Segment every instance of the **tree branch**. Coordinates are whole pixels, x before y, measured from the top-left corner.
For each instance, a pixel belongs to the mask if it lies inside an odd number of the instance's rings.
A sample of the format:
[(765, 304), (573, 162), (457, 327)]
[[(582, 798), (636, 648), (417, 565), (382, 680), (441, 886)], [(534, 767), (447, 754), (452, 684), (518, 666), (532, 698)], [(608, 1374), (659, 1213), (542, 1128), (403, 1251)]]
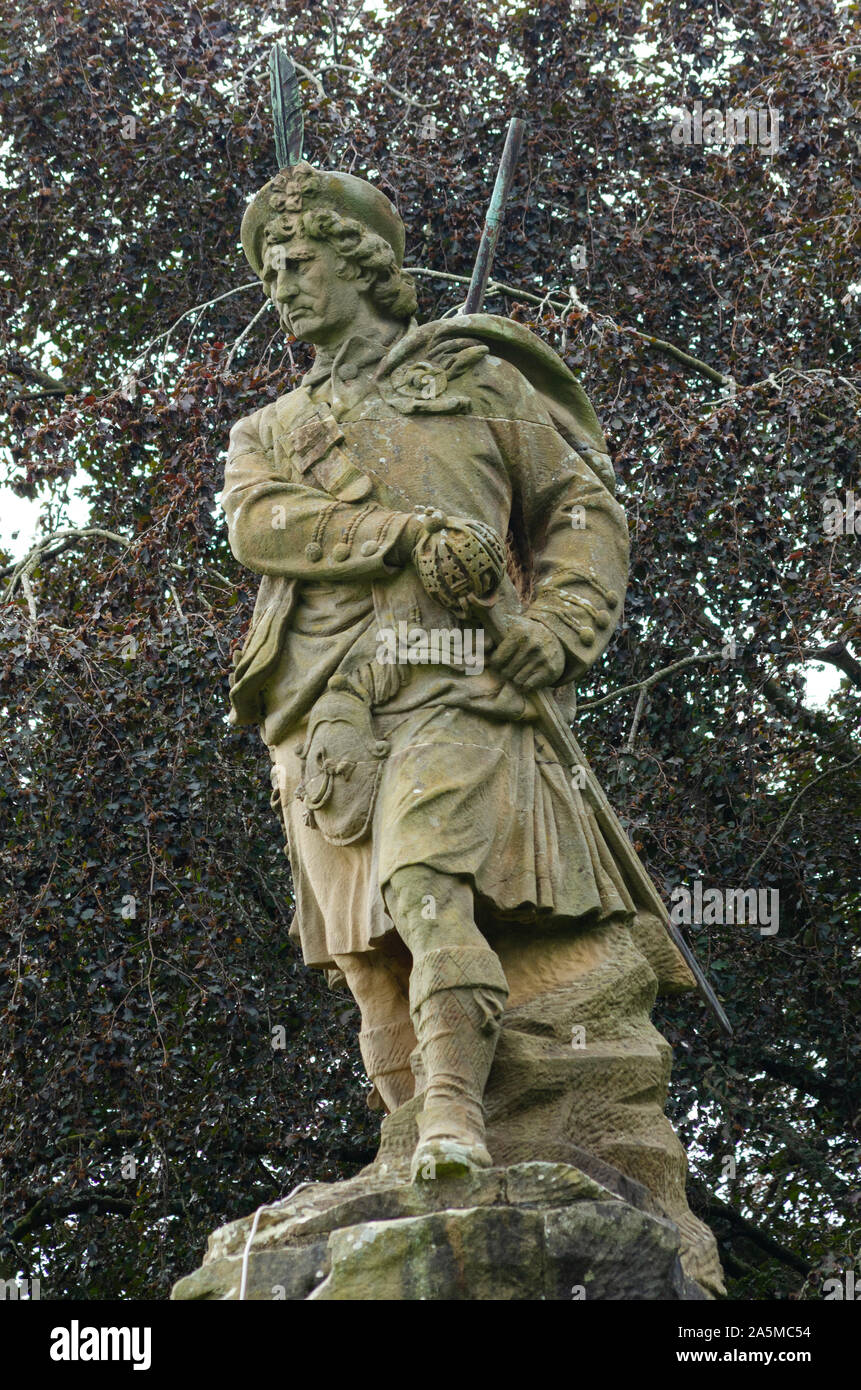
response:
[(260, 308), (234, 341), (222, 370), (222, 376), (227, 376), (238, 348), (243, 341), (247, 338), (254, 326), (269, 308), (274, 306), (271, 299), (266, 298)]
[(783, 717), (795, 722), (806, 731), (827, 740), (844, 751), (854, 754), (857, 746), (851, 738), (845, 736), (826, 716), (808, 708), (790, 696), (774, 677), (768, 677), (763, 682), (761, 673), (755, 665), (746, 668), (743, 662), (742, 673)]
[(861, 663), (849, 651), (843, 642), (837, 641), (821, 649), (802, 649), (802, 655), (812, 659), (830, 664), (841, 670), (857, 688), (861, 688)]
[[(833, 1172), (831, 1155), (818, 1152), (814, 1144), (798, 1135), (787, 1123), (775, 1122), (772, 1130), (782, 1141), (788, 1154), (804, 1167), (825, 1192), (835, 1200), (845, 1202), (852, 1194), (852, 1187)], [(820, 1140), (823, 1145), (828, 1141)]]
[(628, 752), (634, 752), (636, 737), (644, 708), (648, 692), (648, 688), (644, 682), (640, 691), (629, 733), (626, 746)]
[(728, 388), (733, 392), (738, 388), (734, 378), (726, 375), (666, 340), (649, 335), (631, 327), (623, 327), (614, 325), (619, 331), (632, 334), (650, 346), (669, 355), (684, 365), (691, 367), (717, 384)]
[(430, 103), (418, 101), (408, 93), (403, 92), (395, 87), (385, 78), (357, 66), (336, 61), (324, 65), (317, 74), (293, 58), (293, 64), (296, 70), (313, 82), (317, 88), (319, 98), (324, 101), (327, 95), (321, 78), (328, 72), (334, 70), (349, 72), (381, 85), (391, 92), (409, 107), (414, 106), (425, 109), (429, 107)]
[[(652, 686), (669, 675), (694, 664), (709, 662), (721, 658), (723, 654), (720, 650), (686, 657), (658, 671), (641, 681), (627, 685), (596, 699), (578, 705), (578, 712), (596, 709), (634, 691), (646, 691)], [(628, 741), (637, 733), (635, 725)]]
[(690, 1185), (698, 1197), (697, 1206), (700, 1213), (705, 1219), (720, 1218), (726, 1220), (735, 1232), (748, 1240), (773, 1258), (807, 1276), (812, 1265), (794, 1252), (783, 1247), (772, 1237), (760, 1229), (733, 1208), (708, 1191), (702, 1184), (691, 1182)]
[[(654, 349), (667, 353), (683, 364), (696, 370), (717, 384), (735, 391), (737, 384), (735, 380), (671, 343), (630, 326), (620, 325), (610, 318), (595, 311), (579, 301), (576, 306), (592, 317), (609, 325), (617, 332), (632, 335)], [(543, 296), (493, 280), (487, 287), (486, 294), (501, 293), (542, 307), (547, 306), (562, 314), (570, 309), (572, 301), (562, 302), (551, 298), (549, 293)], [(403, 268), (407, 273), (465, 284), (471, 283), (467, 277), (411, 266)]]
[[(186, 319), (193, 315), (197, 315), (186, 352), (199, 320), (205, 310), (234, 295), (260, 286), (260, 280), (255, 280), (233, 288), (200, 304), (192, 306), (179, 315), (169, 327), (145, 344), (125, 373), (117, 389), (121, 389), (129, 377), (134, 377), (138, 369), (155, 346), (164, 342), (161, 354), (162, 362), (169, 345), (169, 341), (176, 328)], [(24, 396), (17, 396), (16, 400), (26, 401), (55, 396), (80, 393), (80, 384), (63, 380), (57, 382), (45, 373), (25, 363), (23, 359), (13, 357), (4, 360), (3, 367), (9, 373), (38, 383), (44, 389)], [(243, 338), (260, 315), (262, 309), (243, 331), (237, 343)]]
[(861, 751), (859, 754), (847, 763), (835, 768), (828, 768), (805, 784), (794, 798), (775, 831), (760, 854), (750, 867), (748, 872), (751, 876), (753, 871), (759, 864), (779, 837), (786, 823), (791, 816), (799, 800), (810, 788), (826, 778), (847, 770), (861, 760)]
[(840, 1087), (827, 1077), (816, 1072), (810, 1068), (766, 1053), (752, 1059), (751, 1066), (759, 1067), (774, 1079), (801, 1091), (806, 1095), (813, 1096), (840, 1107), (849, 1107), (850, 1120), (854, 1115), (859, 1086), (857, 1079), (854, 1091), (851, 1086)]
[[(86, 527), (82, 528), (68, 528), (52, 533), (35, 544), (23, 559), (0, 570), (0, 578), (11, 577), (6, 593), (6, 601), (10, 600), (19, 581), (24, 588), (32, 570), (41, 559), (52, 559), (75, 545), (79, 540), (91, 537), (99, 537), (127, 547), (132, 543), (129, 538), (99, 527)], [(59, 545), (53, 546), (54, 541), (61, 541)]]
[(63, 1199), (46, 1196), (39, 1199), (31, 1209), (13, 1228), (6, 1240), (12, 1243), (34, 1230), (49, 1224), (63, 1217), (74, 1214), (92, 1214), (101, 1212), (126, 1216), (130, 1216), (136, 1205), (130, 1200), (111, 1195), (82, 1194), (76, 1197)]
[(22, 380), (35, 383), (41, 387), (41, 391), (27, 397), (19, 397), (16, 399), (28, 399), (56, 395), (66, 395), (77, 389), (75, 384), (64, 379), (56, 380), (40, 369), (36, 368), (20, 355), (12, 354), (2, 359), (2, 370), (9, 375), (15, 376)]
[[(773, 676), (765, 676), (749, 652), (738, 664), (740, 678), (772, 704), (783, 717), (795, 723), (807, 732), (825, 740), (851, 759), (858, 751), (858, 745), (851, 737), (847, 737), (826, 715), (810, 709), (790, 696)], [(684, 610), (692, 626), (698, 628), (713, 641), (723, 642), (724, 636), (717, 624), (701, 610), (694, 611)]]

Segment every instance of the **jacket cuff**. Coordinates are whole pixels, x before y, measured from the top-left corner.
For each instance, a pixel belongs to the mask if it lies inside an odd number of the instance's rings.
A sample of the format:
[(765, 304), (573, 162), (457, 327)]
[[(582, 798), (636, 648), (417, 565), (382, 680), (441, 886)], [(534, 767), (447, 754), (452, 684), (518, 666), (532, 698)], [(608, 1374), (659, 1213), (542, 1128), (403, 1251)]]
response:
[(557, 638), (565, 651), (566, 662), (560, 684), (577, 680), (597, 658), (604, 644), (597, 644), (594, 629), (585, 622), (580, 623), (565, 613), (561, 613), (553, 606), (542, 602), (529, 607), (524, 616), (541, 624)]

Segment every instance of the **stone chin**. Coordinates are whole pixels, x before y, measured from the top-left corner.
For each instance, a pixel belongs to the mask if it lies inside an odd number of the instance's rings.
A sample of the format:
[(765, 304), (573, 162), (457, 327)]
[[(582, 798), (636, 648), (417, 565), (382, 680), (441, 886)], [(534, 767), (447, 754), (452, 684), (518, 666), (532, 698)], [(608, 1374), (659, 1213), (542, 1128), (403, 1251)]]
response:
[(301, 309), (291, 311), (279, 310), (279, 320), (283, 329), (286, 333), (303, 341), (313, 342), (313, 336), (318, 331), (325, 328), (319, 317), (309, 310)]

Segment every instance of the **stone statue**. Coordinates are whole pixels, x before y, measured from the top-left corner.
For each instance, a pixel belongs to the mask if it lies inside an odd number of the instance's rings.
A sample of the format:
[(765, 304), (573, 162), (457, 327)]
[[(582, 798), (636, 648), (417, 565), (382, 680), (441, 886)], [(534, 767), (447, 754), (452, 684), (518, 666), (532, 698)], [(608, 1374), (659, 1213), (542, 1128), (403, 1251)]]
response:
[(604, 439), (590, 402), (561, 360), (536, 337), (512, 321), (478, 312), (418, 325), (413, 281), (402, 270), (405, 227), (383, 192), (354, 176), (316, 170), (302, 160), (281, 171), (252, 201), (242, 223), (242, 245), (288, 333), (315, 346), (316, 360), (298, 388), (237, 423), (232, 431), (222, 502), (236, 559), (262, 577), (251, 629), (231, 679), (232, 720), (260, 726), (273, 763), (274, 804), (282, 812), (295, 888), (294, 935), (308, 964), (349, 987), (361, 1011), (360, 1047), (376, 1104), (387, 1112), (383, 1149), (419, 1183), (531, 1158), (607, 1165), (647, 1187), (681, 1229), (685, 1270), (713, 1292), (723, 1287), (713, 1237), (686, 1207), (684, 1154), (663, 1114), (670, 1051), (647, 1017), (657, 992), (692, 988), (689, 968), (608, 844), (573, 770), (560, 764), (537, 719), (534, 691), (552, 690), (565, 720), (574, 717), (576, 683), (603, 652), (621, 615), (627, 577), (628, 533)]

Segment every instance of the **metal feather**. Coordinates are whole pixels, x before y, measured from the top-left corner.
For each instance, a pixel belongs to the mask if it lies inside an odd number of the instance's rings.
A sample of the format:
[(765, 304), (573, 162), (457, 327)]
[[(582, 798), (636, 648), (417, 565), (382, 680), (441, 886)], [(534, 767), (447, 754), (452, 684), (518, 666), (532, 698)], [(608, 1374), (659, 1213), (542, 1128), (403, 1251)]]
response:
[(279, 170), (297, 163), (302, 159), (304, 123), (298, 77), (292, 62), (285, 51), (279, 44), (274, 44), (269, 59), (270, 89), (277, 159)]

